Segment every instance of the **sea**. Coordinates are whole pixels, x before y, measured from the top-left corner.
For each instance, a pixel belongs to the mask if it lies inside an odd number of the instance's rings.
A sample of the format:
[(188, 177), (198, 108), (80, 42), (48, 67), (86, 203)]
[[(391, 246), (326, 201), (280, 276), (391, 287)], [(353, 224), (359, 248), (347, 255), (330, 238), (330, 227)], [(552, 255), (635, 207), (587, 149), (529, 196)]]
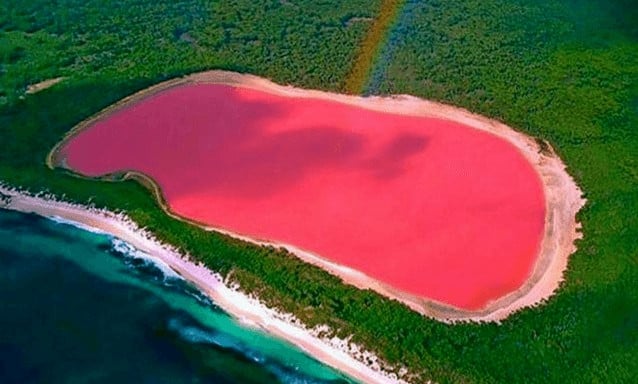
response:
[(293, 345), (240, 322), (223, 311), (197, 289), (166, 266), (156, 262), (140, 251), (112, 236), (34, 215), (0, 209), (0, 383), (294, 383), (352, 383), (356, 382), (314, 359)]

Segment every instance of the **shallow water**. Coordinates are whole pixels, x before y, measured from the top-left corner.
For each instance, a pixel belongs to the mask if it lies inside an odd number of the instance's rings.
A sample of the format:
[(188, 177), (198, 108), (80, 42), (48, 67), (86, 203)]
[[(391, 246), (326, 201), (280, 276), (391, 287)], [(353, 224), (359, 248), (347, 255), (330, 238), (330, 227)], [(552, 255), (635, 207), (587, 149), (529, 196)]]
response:
[(259, 331), (243, 326), (217, 307), (196, 289), (165, 266), (154, 263), (127, 244), (104, 234), (90, 232), (32, 215), (0, 210), (0, 383), (57, 382), (71, 383), (100, 382), (172, 383), (352, 383), (350, 379), (311, 358), (293, 346)]

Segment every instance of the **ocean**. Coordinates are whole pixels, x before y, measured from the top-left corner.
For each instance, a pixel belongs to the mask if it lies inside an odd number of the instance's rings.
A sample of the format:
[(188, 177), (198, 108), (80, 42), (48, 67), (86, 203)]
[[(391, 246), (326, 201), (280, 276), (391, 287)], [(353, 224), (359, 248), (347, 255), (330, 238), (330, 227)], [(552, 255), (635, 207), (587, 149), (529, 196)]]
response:
[(164, 265), (154, 262), (128, 244), (103, 233), (96, 233), (34, 215), (0, 209), (0, 383), (293, 383), (354, 383), (351, 379), (312, 358), (294, 346), (258, 330), (242, 324), (223, 311), (193, 286)]

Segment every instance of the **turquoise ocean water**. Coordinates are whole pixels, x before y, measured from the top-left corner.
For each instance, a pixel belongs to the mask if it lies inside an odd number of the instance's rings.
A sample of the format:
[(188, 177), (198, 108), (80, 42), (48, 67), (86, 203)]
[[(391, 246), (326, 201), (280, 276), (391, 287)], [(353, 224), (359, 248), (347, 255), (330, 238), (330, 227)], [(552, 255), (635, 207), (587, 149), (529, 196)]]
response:
[(165, 267), (152, 262), (126, 244), (105, 234), (94, 233), (39, 217), (0, 209), (0, 383), (327, 383), (353, 383), (351, 379), (320, 363), (293, 346), (259, 331), (243, 326), (217, 307), (195, 288)]

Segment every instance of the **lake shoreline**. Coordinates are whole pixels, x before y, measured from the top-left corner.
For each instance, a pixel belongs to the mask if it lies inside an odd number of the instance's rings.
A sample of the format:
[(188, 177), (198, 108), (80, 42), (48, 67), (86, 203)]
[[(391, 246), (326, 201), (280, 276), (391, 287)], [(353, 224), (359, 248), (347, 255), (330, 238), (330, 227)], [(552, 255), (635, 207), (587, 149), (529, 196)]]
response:
[[(499, 121), (473, 113), (465, 109), (408, 95), (376, 96), (362, 97), (294, 87), (275, 83), (263, 77), (219, 70), (212, 70), (164, 81), (122, 99), (76, 125), (65, 136), (48, 154), (46, 164), (51, 169), (62, 168), (83, 177), (68, 166), (61, 150), (68, 142), (85, 129), (121, 110), (170, 89), (190, 84), (219, 84), (260, 91), (283, 97), (329, 101), (379, 112), (406, 116), (434, 118), (459, 123), (473, 129), (485, 132), (506, 141), (517, 149), (534, 169), (541, 181), (545, 200), (544, 230), (536, 259), (527, 279), (516, 289), (488, 302), (479, 310), (467, 310), (429, 298), (408, 293), (358, 271), (293, 245), (245, 235), (226, 228), (220, 228), (179, 215), (172, 211), (156, 181), (147, 175), (134, 171), (125, 172), (121, 179), (134, 179), (152, 191), (165, 213), (173, 218), (258, 245), (270, 245), (284, 248), (305, 262), (315, 265), (342, 279), (345, 283), (361, 289), (371, 289), (388, 298), (400, 301), (414, 311), (442, 322), (451, 323), (462, 321), (485, 322), (501, 322), (514, 313), (526, 308), (540, 305), (556, 293), (564, 277), (570, 255), (576, 251), (576, 241), (582, 238), (581, 227), (576, 216), (586, 202), (581, 190), (567, 171), (567, 167), (549, 144), (519, 132)], [(97, 179), (114, 181), (113, 177), (98, 177)]]

